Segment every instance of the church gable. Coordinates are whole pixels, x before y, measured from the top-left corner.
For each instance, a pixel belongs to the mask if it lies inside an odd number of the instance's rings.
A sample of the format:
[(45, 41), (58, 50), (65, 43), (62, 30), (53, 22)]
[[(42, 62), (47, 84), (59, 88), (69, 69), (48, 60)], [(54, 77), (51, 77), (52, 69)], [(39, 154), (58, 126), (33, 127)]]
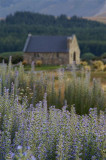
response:
[(80, 64), (80, 50), (77, 39), (75, 35), (74, 34), (71, 42), (69, 46), (69, 64)]

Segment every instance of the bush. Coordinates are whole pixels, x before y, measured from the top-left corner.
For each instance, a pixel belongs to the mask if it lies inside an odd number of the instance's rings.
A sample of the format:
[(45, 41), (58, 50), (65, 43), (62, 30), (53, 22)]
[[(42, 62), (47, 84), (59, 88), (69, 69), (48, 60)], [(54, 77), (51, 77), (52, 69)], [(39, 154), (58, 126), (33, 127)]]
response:
[(23, 61), (23, 56), (19, 55), (16, 55), (12, 56), (12, 63), (15, 64), (16, 64)]
[(80, 64), (83, 66), (87, 66), (89, 64), (85, 61), (81, 61)]
[(104, 53), (105, 54), (102, 54), (101, 59), (105, 65), (106, 63), (106, 53)]
[(106, 65), (104, 65), (104, 71), (106, 71)]
[(87, 66), (84, 66), (84, 69), (87, 71), (91, 71), (91, 67), (89, 65), (85, 65)]
[(95, 60), (96, 56), (94, 54), (90, 53), (87, 53), (83, 54), (81, 59), (85, 61)]
[(41, 60), (37, 60), (36, 62), (36, 66), (40, 67), (42, 65), (42, 61)]
[(9, 62), (9, 58), (7, 57), (0, 56), (0, 63), (4, 62), (3, 61), (3, 59), (5, 63), (8, 63)]
[(104, 63), (101, 61), (95, 61), (91, 64), (93, 65), (93, 69), (95, 69), (99, 71), (103, 71), (104, 69)]
[(101, 56), (101, 58), (106, 59), (106, 53), (103, 53)]
[[(12, 58), (12, 63), (15, 64), (19, 63), (19, 62), (23, 61), (23, 56), (19, 55), (13, 55)], [(8, 63), (9, 61), (9, 57), (4, 56), (0, 56), (0, 63), (2, 63), (3, 59), (5, 63)]]
[(1, 55), (0, 57), (0, 63), (4, 62), (3, 61), (3, 57)]
[(25, 59), (22, 63), (23, 65), (27, 65), (28, 63)]

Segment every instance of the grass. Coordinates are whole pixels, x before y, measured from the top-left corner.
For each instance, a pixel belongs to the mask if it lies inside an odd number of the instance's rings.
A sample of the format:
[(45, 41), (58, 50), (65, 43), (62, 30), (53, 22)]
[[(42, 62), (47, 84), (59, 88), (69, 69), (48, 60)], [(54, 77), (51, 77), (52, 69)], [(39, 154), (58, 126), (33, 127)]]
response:
[(40, 67), (36, 67), (35, 69), (36, 71), (47, 70), (45, 71), (55, 70), (61, 68), (61, 66), (42, 66)]
[[(94, 78), (99, 79), (101, 81), (102, 87), (104, 91), (105, 96), (106, 98), (106, 72), (98, 71), (100, 72), (91, 72), (91, 80)], [(106, 99), (105, 98), (105, 100), (106, 100)]]
[(15, 52), (4, 52), (0, 54), (0, 56), (4, 57), (8, 57), (16, 55), (21, 55), (19, 56), (23, 55), (23, 52), (19, 51)]
[[(42, 65), (41, 67), (37, 67), (36, 65), (35, 70), (36, 71), (51, 71), (61, 68), (61, 66), (57, 66), (47, 65)], [(26, 67), (25, 65), (25, 71), (29, 71), (31, 69), (31, 65), (27, 65)]]
[(105, 84), (106, 86), (106, 72), (99, 71), (97, 72), (91, 72), (91, 79), (96, 78), (96, 79), (100, 79), (102, 84)]
[[(91, 80), (93, 80), (95, 78), (101, 80), (101, 82), (102, 84), (106, 85), (106, 72), (100, 71), (95, 71), (97, 72), (92, 71), (91, 74)], [(35, 69), (35, 71), (51, 71), (52, 72), (57, 69), (63, 68), (65, 66), (61, 66), (57, 65), (59, 66), (47, 65), (43, 65), (39, 67), (36, 66)], [(31, 65), (26, 65), (25, 68), (26, 71), (29, 71), (31, 69)], [(70, 71), (66, 71), (67, 75), (69, 75), (70, 78)], [(78, 75), (81, 73), (77, 72)]]
[[(74, 70), (72, 71), (56, 70), (63, 66), (52, 66), (50, 65), (38, 67), (34, 66), (29, 65), (25, 66), (26, 68), (20, 63), (19, 67), (12, 66), (10, 62), (8, 67), (4, 66), (6, 65), (1, 66), (0, 70), (1, 68), (0, 74), (3, 79), (2, 87), (4, 90), (4, 86), (8, 87), (11, 92), (11, 83), (14, 83), (16, 93), (20, 93), (20, 101), (22, 104), (22, 98), (25, 96), (29, 97), (28, 98), (28, 104), (34, 104), (34, 105), (43, 99), (44, 95), (45, 91), (46, 92), (48, 96), (47, 95), (48, 106), (55, 105), (56, 107), (61, 109), (65, 102), (66, 99), (67, 101), (68, 106), (70, 106), (73, 104), (75, 104), (76, 110), (78, 114), (88, 113), (89, 109), (90, 106), (94, 107), (98, 107), (98, 112), (100, 107), (104, 109), (105, 105), (103, 104), (104, 102), (104, 96), (102, 91), (101, 84), (97, 81), (96, 80), (92, 82), (90, 77), (91, 77), (89, 73), (88, 73), (83, 70), (75, 72)], [(42, 72), (35, 73), (35, 71), (45, 71), (41, 73)], [(70, 111), (70, 107), (68, 108)]]
[[(56, 70), (64, 66), (54, 66), (46, 65), (48, 66), (35, 67), (35, 71), (47, 71), (48, 73), (48, 70), (50, 75), (54, 75), (55, 79), (55, 88), (57, 88), (56, 90), (58, 91), (59, 86), (58, 75)], [(92, 71), (91, 74), (91, 84), (92, 86), (93, 79), (97, 79), (100, 80), (105, 93), (105, 97), (106, 95), (106, 72), (100, 71), (94, 71), (96, 72)], [(65, 75), (66, 75), (68, 79), (72, 78), (72, 74), (71, 76), (70, 71), (65, 71)], [(61, 91), (61, 97), (64, 97), (64, 83)], [(30, 71), (31, 67), (30, 65), (27, 65), (25, 68), (26, 71)], [(77, 76), (81, 76), (80, 74), (82, 73), (78, 71), (77, 73), (76, 71)]]

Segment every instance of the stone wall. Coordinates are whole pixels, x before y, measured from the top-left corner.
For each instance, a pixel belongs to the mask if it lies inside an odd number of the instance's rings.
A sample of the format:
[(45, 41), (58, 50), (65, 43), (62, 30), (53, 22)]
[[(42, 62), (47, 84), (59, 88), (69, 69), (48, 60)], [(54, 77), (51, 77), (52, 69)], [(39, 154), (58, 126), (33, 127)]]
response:
[(35, 65), (37, 61), (40, 60), (41, 60), (43, 64), (57, 65), (68, 64), (69, 64), (69, 53), (24, 53), (24, 60), (28, 62), (27, 63), (31, 64), (33, 60), (35, 63)]
[[(77, 40), (76, 36), (74, 35), (72, 39), (71, 38), (69, 39), (68, 40), (69, 54), (69, 64), (73, 65), (72, 64), (74, 63), (78, 65), (79, 63), (80, 65), (80, 50)], [(75, 62), (74, 59), (74, 53), (75, 55)]]

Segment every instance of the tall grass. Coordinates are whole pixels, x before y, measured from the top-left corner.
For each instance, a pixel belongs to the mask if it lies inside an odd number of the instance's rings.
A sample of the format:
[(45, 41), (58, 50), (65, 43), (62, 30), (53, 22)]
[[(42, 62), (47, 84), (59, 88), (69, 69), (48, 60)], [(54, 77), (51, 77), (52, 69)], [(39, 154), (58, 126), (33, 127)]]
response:
[(70, 80), (66, 81), (65, 87), (66, 85), (65, 94), (65, 99), (66, 99), (69, 106), (72, 104), (75, 104), (76, 109), (77, 113), (81, 114), (88, 113), (89, 109), (89, 107), (97, 107), (98, 111), (101, 110), (103, 110), (105, 106), (106, 106), (105, 101), (104, 91), (102, 90), (100, 81), (93, 79), (92, 84), (91, 83), (90, 78), (90, 74), (89, 72), (82, 75), (80, 76), (82, 77), (77, 77), (76, 75)]
[(42, 101), (44, 94), (47, 93), (47, 98), (48, 106), (55, 105), (56, 107), (61, 109), (66, 102), (68, 106), (68, 110), (70, 110), (70, 106), (74, 104), (76, 109), (77, 114), (84, 114), (89, 112), (89, 108), (92, 107), (92, 108), (97, 107), (98, 112), (105, 109), (106, 105), (104, 94), (104, 92), (99, 81), (95, 79), (93, 79), (92, 83), (90, 80), (90, 72), (79, 71), (78, 75), (75, 71), (68, 74), (62, 70), (59, 69), (56, 74), (45, 72), (35, 73), (33, 63), (32, 66), (31, 71), (27, 72), (24, 71), (24, 67), (21, 63), (19, 67), (20, 68), (13, 68), (13, 67), (10, 59), (9, 65), (4, 64), (0, 65), (0, 72), (1, 82), (0, 82), (2, 93), (3, 95), (4, 87), (5, 87), (9, 89), (9, 93), (11, 93), (11, 84), (14, 83), (14, 89), (15, 95), (18, 95), (21, 103), (23, 98), (27, 95), (28, 103), (30, 104), (34, 104), (34, 105), (40, 101)]

